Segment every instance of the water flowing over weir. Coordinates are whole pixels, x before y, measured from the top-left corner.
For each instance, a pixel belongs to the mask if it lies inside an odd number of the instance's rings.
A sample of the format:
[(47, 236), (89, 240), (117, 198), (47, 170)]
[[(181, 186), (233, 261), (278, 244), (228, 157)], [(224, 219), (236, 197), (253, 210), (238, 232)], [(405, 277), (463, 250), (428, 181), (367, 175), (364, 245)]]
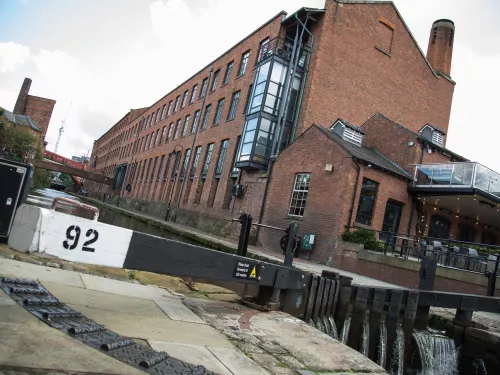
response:
[(398, 326), (396, 333), (396, 338), (394, 344), (390, 366), (390, 375), (403, 375), (404, 371), (404, 356), (405, 352), (404, 333), (402, 326)]
[(378, 347), (378, 359), (377, 363), (382, 367), (384, 368), (386, 367), (387, 345), (387, 330), (383, 321), (380, 327), (380, 339)]
[(349, 316), (348, 318), (347, 316), (344, 322), (343, 328), (341, 333), (340, 340), (343, 344), (346, 344), (349, 338), (349, 334), (351, 323), (351, 317)]
[(369, 353), (369, 348), (370, 328), (370, 323), (368, 317), (365, 317), (363, 321), (362, 341), (361, 342), (360, 352), (367, 357), (368, 357)]
[(439, 334), (434, 334), (424, 331), (416, 331), (413, 334), (417, 347), (420, 360), (421, 369), (418, 375), (454, 375), (458, 374), (458, 351), (453, 340)]

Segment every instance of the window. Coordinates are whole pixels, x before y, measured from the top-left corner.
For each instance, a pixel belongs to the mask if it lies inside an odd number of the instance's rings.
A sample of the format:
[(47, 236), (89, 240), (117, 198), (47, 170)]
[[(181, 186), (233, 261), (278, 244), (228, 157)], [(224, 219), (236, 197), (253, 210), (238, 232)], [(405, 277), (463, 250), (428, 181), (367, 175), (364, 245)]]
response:
[(183, 129), (181, 135), (183, 138), (186, 135), (190, 119), (190, 115), (187, 115), (185, 119)]
[(148, 136), (147, 134), (146, 139), (144, 143), (143, 151), (145, 150), (148, 144), (149, 134)]
[(223, 85), (229, 83), (230, 77), (231, 76), (234, 64), (234, 61), (231, 61), (231, 62), (227, 64), (227, 66), (224, 78)]
[(177, 96), (175, 101), (174, 112), (173, 110), (174, 114), (178, 109), (180, 100), (180, 96), (181, 95)]
[(174, 180), (177, 174), (177, 173), (179, 166), (181, 156), (181, 152), (179, 151), (175, 153), (174, 166), (171, 175), (171, 180)]
[(218, 102), (216, 110), (216, 114), (215, 114), (213, 126), (219, 125), (224, 103), (225, 99), (223, 98), (218, 101)]
[(269, 49), (269, 38), (265, 38), (267, 39), (262, 40), (259, 45), (259, 50), (258, 57), (256, 63), (257, 63), (267, 57), (267, 53)]
[(146, 174), (145, 178), (145, 182), (149, 181), (148, 180), (149, 173), (151, 168), (152, 160), (152, 158), (150, 158), (149, 161)]
[(191, 128), (191, 132), (189, 133), (193, 134), (197, 129), (199, 123), (201, 110), (196, 110), (194, 114), (194, 120)]
[(152, 182), (154, 180), (154, 176), (158, 160), (158, 158), (157, 156), (154, 160), (153, 168), (152, 169), (150, 178)]
[(304, 213), (310, 182), (311, 174), (309, 173), (296, 174), (295, 178), (292, 194), (289, 210), (289, 215), (303, 217)]
[(181, 108), (184, 108), (186, 105), (188, 97), (188, 90), (186, 90), (183, 95), (183, 98)]
[(241, 76), (245, 74), (248, 62), (250, 51), (247, 51), (242, 54), (242, 55), (240, 64), (238, 72), (238, 76)]
[(180, 176), (181, 178), (185, 177), (185, 175), (187, 171), (189, 160), (191, 153), (191, 149), (187, 149), (185, 153), (184, 159), (182, 167)]
[(201, 152), (202, 147), (201, 146), (197, 146), (195, 152), (190, 173), (190, 177), (192, 178), (195, 176), (196, 170)]
[(163, 177), (164, 182), (167, 179), (169, 167), (170, 165), (172, 154), (169, 154), (167, 159), (167, 163), (166, 163), (164, 172)]
[(363, 178), (362, 186), (360, 195), (359, 199), (358, 208), (356, 216), (356, 222), (367, 225), (371, 225), (372, 221), (379, 184), (377, 182), (370, 180), (366, 178)]
[(169, 103), (167, 114), (167, 116), (171, 114), (172, 106), (173, 106), (173, 102), (172, 99)]
[(244, 111), (244, 113), (248, 113), (249, 109), (251, 94), (252, 96), (253, 83), (249, 85), (248, 93), (247, 94), (245, 106)]
[(240, 91), (236, 91), (238, 92), (234, 92), (231, 99), (230, 109), (229, 111), (227, 121), (232, 120), (235, 118), (240, 95)]
[(158, 144), (158, 140), (159, 132), (159, 128), (156, 132), (155, 139), (153, 146), (159, 145)]
[(206, 129), (208, 122), (208, 121), (210, 114), (211, 108), (211, 104), (210, 104), (206, 106), (205, 111), (205, 112), (202, 124), (201, 129)]
[(214, 75), (210, 92), (214, 91), (217, 87), (217, 85), (220, 73), (220, 69), (214, 73)]
[(215, 172), (215, 176), (216, 178), (221, 176), (225, 159), (226, 157), (227, 151), (229, 144), (229, 140), (227, 139), (222, 141), (221, 148), (218, 159)]
[(360, 132), (356, 131), (355, 130), (345, 126), (343, 134), (343, 138), (348, 141), (355, 144), (360, 145), (362, 144), (362, 140), (363, 136)]
[(159, 167), (158, 166), (157, 177), (157, 181), (159, 181), (161, 176), (161, 173), (165, 159), (165, 155), (162, 155)]
[(150, 117), (151, 116), (148, 116), (145, 123), (145, 128), (147, 128), (149, 123)]
[(212, 143), (208, 145), (207, 150), (204, 161), (201, 176), (202, 179), (206, 178), (208, 172), (209, 166), (211, 159), (213, 151), (214, 143)]
[(166, 114), (166, 105), (167, 104), (163, 105), (161, 115), (161, 119), (163, 120), (165, 118)]
[(177, 139), (178, 137), (181, 123), (181, 119), (178, 119), (176, 123), (175, 131), (174, 134), (174, 138), (172, 139)]
[(161, 144), (162, 140), (165, 138), (166, 132), (166, 128), (168, 127), (164, 126), (162, 130), (162, 131), (158, 144)]
[(437, 145), (442, 147), (443, 145), (443, 141), (444, 139), (443, 134), (437, 131), (433, 131), (432, 136), (432, 142)]
[(144, 160), (142, 164), (142, 170), (140, 180), (142, 181), (144, 177), (145, 169), (146, 164), (147, 160)]
[(160, 118), (160, 113), (161, 115), (160, 109), (158, 109), (155, 122), (158, 122)]
[(192, 104), (194, 102), (197, 92), (198, 86), (196, 83), (193, 87), (190, 100), (190, 104)]
[(173, 121), (171, 124), (170, 122), (169, 129), (167, 139), (166, 141), (170, 140), (172, 135), (173, 129), (173, 125), (174, 127)]
[(428, 232), (428, 236), (434, 238), (439, 238), (448, 239), (451, 225), (450, 221), (443, 217), (438, 215), (433, 215), (430, 220), (429, 228)]
[(148, 150), (149, 149), (153, 146), (154, 146), (154, 132), (151, 133), (150, 142), (148, 146)]
[(204, 97), (206, 94), (208, 87), (208, 77), (202, 81), (202, 88), (200, 94), (200, 99)]

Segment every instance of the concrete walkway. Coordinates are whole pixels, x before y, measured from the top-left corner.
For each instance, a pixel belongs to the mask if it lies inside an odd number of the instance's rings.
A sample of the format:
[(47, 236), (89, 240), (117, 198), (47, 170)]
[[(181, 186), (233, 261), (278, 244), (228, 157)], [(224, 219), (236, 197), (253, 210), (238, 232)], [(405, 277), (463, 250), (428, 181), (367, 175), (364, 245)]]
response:
[[(384, 374), (384, 370), (357, 352), (295, 318), (283, 313), (262, 313), (237, 304), (205, 299), (187, 298), (162, 288), (117, 280), (92, 275), (13, 260), (0, 257), (0, 276), (38, 280), (57, 298), (68, 306), (118, 334), (129, 337), (158, 351), (164, 351), (173, 357), (195, 365), (201, 365), (219, 375), (288, 375), (338, 372)], [(31, 374), (33, 369), (46, 369), (36, 374), (82, 373), (87, 374), (138, 374), (142, 372), (83, 344), (63, 333), (46, 325), (17, 304), (0, 289), (0, 374)]]
[[(118, 207), (92, 198), (79, 196), (72, 194), (82, 200), (87, 201), (98, 206), (102, 206), (140, 220), (148, 222), (153, 222), (156, 226), (164, 228), (176, 234), (189, 235), (193, 240), (197, 240), (202, 243), (206, 243), (228, 249), (237, 250), (237, 242), (230, 239), (216, 236), (196, 229), (191, 227), (159, 219), (153, 216)], [(294, 266), (300, 269), (316, 274), (321, 274), (323, 270), (334, 272), (353, 278), (353, 283), (359, 285), (364, 285), (395, 288), (401, 288), (400, 286), (349, 272), (336, 268), (312, 262), (302, 259), (294, 258)], [(277, 261), (282, 262), (284, 257), (280, 252), (275, 251), (256, 246), (249, 245), (248, 252)]]

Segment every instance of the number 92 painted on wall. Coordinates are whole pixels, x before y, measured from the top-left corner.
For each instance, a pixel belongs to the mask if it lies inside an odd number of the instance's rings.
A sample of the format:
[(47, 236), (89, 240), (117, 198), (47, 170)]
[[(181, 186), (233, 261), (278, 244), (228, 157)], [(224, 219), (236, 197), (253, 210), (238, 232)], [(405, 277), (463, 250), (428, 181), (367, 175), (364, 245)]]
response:
[[(80, 227), (77, 225), (70, 225), (66, 231), (66, 240), (64, 240), (62, 244), (64, 249), (70, 250), (74, 250), (78, 248), (80, 241), (80, 237), (82, 232)], [(81, 245), (81, 250), (89, 252), (95, 252), (95, 248), (93, 244), (97, 242), (99, 237), (98, 231), (94, 229), (88, 229), (85, 234), (86, 241)], [(89, 245), (93, 245), (92, 247)]]

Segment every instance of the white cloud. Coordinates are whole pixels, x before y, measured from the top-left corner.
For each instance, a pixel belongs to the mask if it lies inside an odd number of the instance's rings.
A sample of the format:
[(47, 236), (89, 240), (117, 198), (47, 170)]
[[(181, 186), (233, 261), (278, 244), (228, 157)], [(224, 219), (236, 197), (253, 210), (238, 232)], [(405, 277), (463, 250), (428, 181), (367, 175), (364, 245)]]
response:
[(6, 73), (15, 71), (19, 66), (27, 61), (30, 57), (30, 48), (16, 43), (12, 42), (0, 43), (0, 73)]

